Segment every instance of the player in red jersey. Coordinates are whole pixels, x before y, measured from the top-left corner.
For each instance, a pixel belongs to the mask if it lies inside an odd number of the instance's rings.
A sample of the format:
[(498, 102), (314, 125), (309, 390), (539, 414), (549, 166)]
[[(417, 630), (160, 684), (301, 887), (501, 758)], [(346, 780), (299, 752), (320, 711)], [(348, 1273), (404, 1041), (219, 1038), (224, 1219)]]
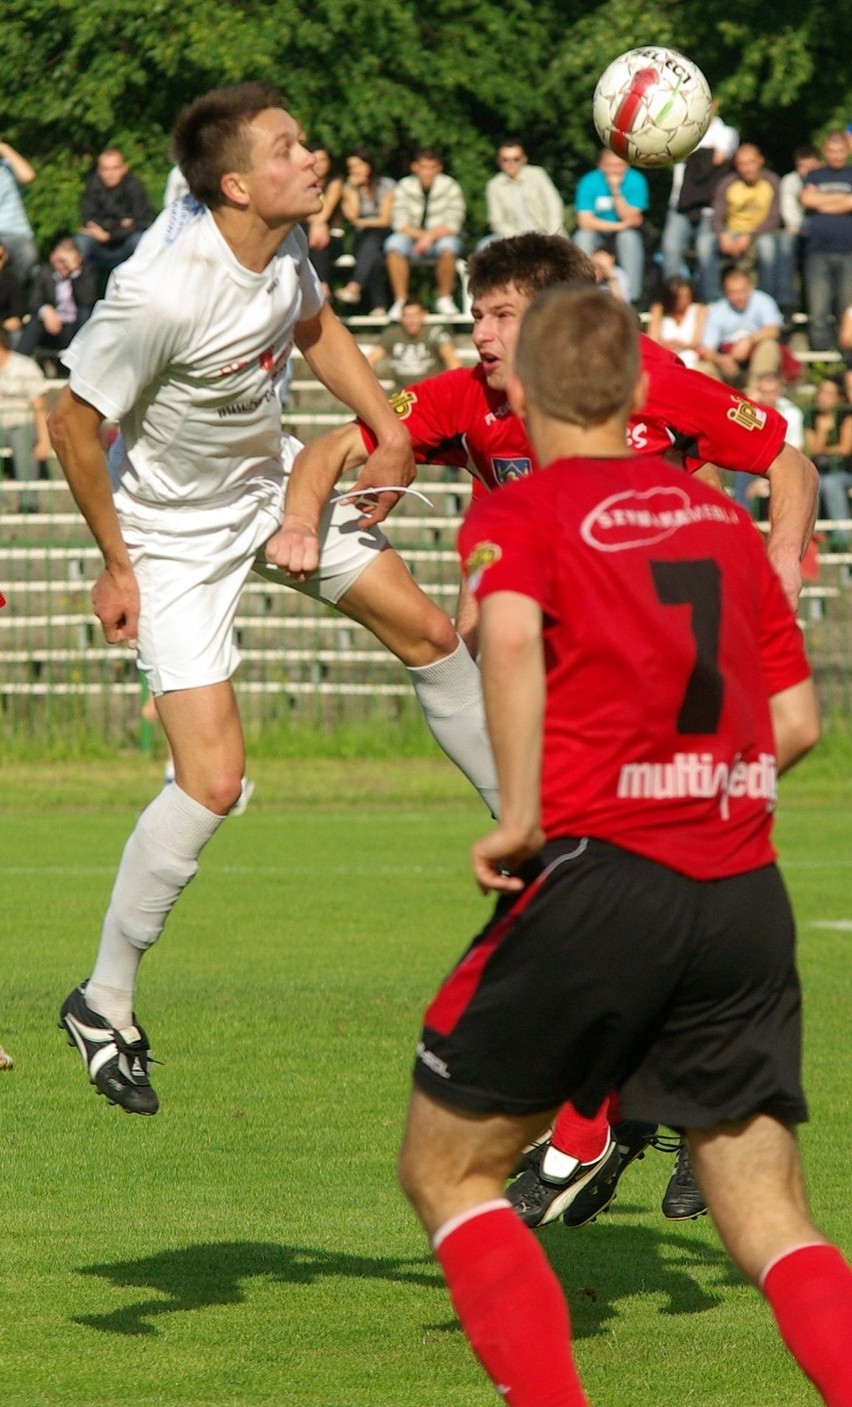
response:
[[(580, 280), (594, 283), (594, 272), (586, 256), (565, 238), (532, 233), (497, 242), (472, 257), (468, 268), (479, 366), (445, 372), (405, 389), (393, 402), (410, 435), (417, 460), (472, 467), (475, 497), (527, 475), (537, 466), (525, 427), (507, 401), (506, 386), (521, 319), (534, 294), (545, 287)], [(628, 419), (629, 444), (638, 453), (677, 453), (690, 471), (707, 464), (765, 474), (770, 484), (770, 531), (767, 549), (793, 607), (801, 587), (801, 558), (810, 540), (818, 499), (818, 476), (812, 463), (784, 440), (785, 422), (777, 412), (759, 406), (729, 388), (683, 366), (677, 357), (643, 335), (640, 339), (642, 362), (648, 376), (646, 400)], [(628, 1126), (612, 1139), (609, 1121), (618, 1117), (605, 1107), (587, 1121), (568, 1108), (561, 1114), (549, 1147), (540, 1146), (533, 1167), (513, 1191), (520, 1213), (534, 1226), (564, 1215), (569, 1224), (583, 1225), (613, 1199), (618, 1178), (655, 1130)], [(362, 464), (374, 441), (367, 427), (354, 422), (312, 443), (291, 477), (282, 532), (266, 547), (270, 560), (298, 575), (315, 571), (319, 553), (316, 525), (338, 475)], [(680, 1157), (663, 1201), (681, 1216), (699, 1214), (704, 1205)], [(476, 608), (462, 584), (456, 626), (474, 655), (476, 651)], [(363, 502), (365, 522), (379, 522), (396, 500), (385, 494), (382, 501)], [(363, 475), (356, 488), (372, 482)]]
[[(521, 318), (535, 293), (553, 284), (594, 279), (590, 262), (568, 239), (532, 233), (496, 242), (471, 257), (468, 273), (474, 320), (473, 339), (480, 358), (479, 366), (440, 373), (402, 391), (392, 402), (409, 432), (417, 461), (469, 467), (475, 479), (474, 496), (530, 473), (537, 465), (524, 427), (507, 402), (506, 385)], [(767, 476), (770, 486), (769, 555), (793, 606), (801, 588), (800, 561), (811, 536), (818, 495), (818, 477), (812, 463), (784, 440), (785, 421), (777, 412), (757, 405), (737, 392), (683, 366), (677, 357), (643, 335), (640, 339), (643, 367), (649, 372), (646, 404), (629, 418), (630, 445), (639, 453), (675, 453), (692, 472), (705, 463)], [(340, 473), (362, 465), (373, 439), (368, 428), (351, 423), (315, 442), (289, 483), (286, 518), (271, 559), (306, 575), (316, 568), (317, 549), (313, 534), (319, 513)], [(383, 520), (396, 501), (395, 494), (363, 502), (365, 523)], [(382, 486), (363, 473), (355, 488)]]
[(469, 1342), (509, 1407), (584, 1407), (586, 1400), (572, 1359), (566, 1302), (539, 1244), (501, 1195), (506, 1174), (519, 1150), (567, 1094), (591, 1114), (609, 1089), (620, 1088), (626, 1114), (683, 1128), (713, 1217), (731, 1257), (767, 1298), (789, 1349), (830, 1407), (852, 1407), (852, 1269), (809, 1220), (793, 1127), (807, 1116), (800, 1080), (800, 997), (794, 957), (794, 924), (769, 835), (776, 777), (817, 741), (819, 716), (799, 631), (747, 513), (659, 459), (632, 456), (624, 443), (625, 412), (639, 388), (636, 339), (628, 308), (591, 290), (551, 289), (537, 300), (524, 322), (510, 395), (527, 419), (543, 470), (476, 505), (461, 528), (458, 548), (482, 613), (482, 679), (501, 796), (502, 820), (470, 852), (477, 882), (500, 896), (494, 915), (442, 985), (424, 1018), (398, 1175), (429, 1236)]

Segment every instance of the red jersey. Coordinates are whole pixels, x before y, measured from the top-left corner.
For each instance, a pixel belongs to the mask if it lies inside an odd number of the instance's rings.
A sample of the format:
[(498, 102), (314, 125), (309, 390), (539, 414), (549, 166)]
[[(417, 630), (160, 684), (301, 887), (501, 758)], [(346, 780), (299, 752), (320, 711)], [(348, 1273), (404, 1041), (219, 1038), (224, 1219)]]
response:
[(776, 758), (767, 697), (802, 681), (809, 673), (801, 635), (749, 515), (660, 458), (565, 459), (474, 504), (459, 533), (459, 550), (470, 587), (479, 602), (495, 591), (513, 591), (534, 599), (542, 607), (547, 681), (542, 790), (542, 823), (547, 836), (588, 835), (620, 845), (697, 879), (708, 880), (755, 869), (775, 859), (769, 835), (776, 791)]
[[(686, 467), (692, 471), (707, 461), (727, 469), (763, 473), (775, 459), (784, 443), (786, 424), (779, 412), (756, 404), (739, 393), (701, 373), (687, 369), (673, 353), (640, 334), (641, 364), (650, 377), (645, 407), (628, 422), (628, 441), (637, 454), (661, 454), (673, 449), (683, 454)], [(489, 389), (482, 366), (447, 371), (410, 386), (391, 399), (397, 413), (407, 426), (417, 461), (468, 467), (469, 460), (475, 478), (487, 491), (524, 476), (538, 468), (522, 422), (511, 410), (504, 392)], [(360, 426), (368, 450), (375, 448), (375, 439), (365, 425)]]

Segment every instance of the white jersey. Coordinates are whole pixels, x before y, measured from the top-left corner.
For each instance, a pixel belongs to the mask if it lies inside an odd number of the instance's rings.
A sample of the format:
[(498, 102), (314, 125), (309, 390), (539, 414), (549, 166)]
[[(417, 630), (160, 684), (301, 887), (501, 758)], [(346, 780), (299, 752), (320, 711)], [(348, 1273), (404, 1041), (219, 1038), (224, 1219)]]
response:
[(72, 391), (122, 427), (109, 459), (114, 486), (142, 503), (169, 505), (222, 503), (251, 489), (254, 498), (273, 501), (281, 492), (280, 404), (275, 390), (292, 346), (295, 323), (317, 315), (323, 304), (322, 288), (309, 260), (305, 236), (298, 226), (288, 235), (263, 273), (254, 273), (241, 265), (220, 233), (209, 210), (188, 196), (166, 208), (145, 234), (133, 256), (113, 272), (106, 295), (64, 354)]

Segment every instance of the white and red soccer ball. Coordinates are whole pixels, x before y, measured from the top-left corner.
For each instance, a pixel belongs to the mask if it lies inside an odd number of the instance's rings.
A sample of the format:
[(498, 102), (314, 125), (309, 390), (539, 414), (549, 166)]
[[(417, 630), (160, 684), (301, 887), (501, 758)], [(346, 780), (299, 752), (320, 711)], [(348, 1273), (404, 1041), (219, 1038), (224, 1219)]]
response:
[(671, 48), (648, 46), (631, 50), (619, 56), (602, 73), (596, 85), (593, 101), (593, 121), (602, 143), (633, 166), (649, 168), (665, 166), (684, 159), (693, 151), (708, 129), (712, 118), (711, 92), (703, 72), (689, 59)]

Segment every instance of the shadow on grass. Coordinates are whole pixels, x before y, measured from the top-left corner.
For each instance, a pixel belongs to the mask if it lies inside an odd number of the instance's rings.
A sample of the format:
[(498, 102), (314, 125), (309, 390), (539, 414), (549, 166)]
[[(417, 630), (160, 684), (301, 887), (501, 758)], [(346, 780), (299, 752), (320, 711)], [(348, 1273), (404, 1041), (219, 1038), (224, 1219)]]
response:
[[(75, 1323), (103, 1332), (132, 1336), (157, 1334), (156, 1320), (162, 1316), (224, 1305), (238, 1305), (245, 1300), (244, 1281), (264, 1279), (291, 1285), (309, 1285), (328, 1276), (361, 1281), (376, 1279), (439, 1289), (444, 1285), (437, 1267), (427, 1255), (409, 1259), (355, 1256), (305, 1247), (255, 1242), (219, 1242), (165, 1251), (142, 1259), (81, 1267), (77, 1273), (104, 1278), (120, 1290), (143, 1289), (154, 1293), (103, 1314), (74, 1316)], [(633, 1295), (664, 1295), (663, 1314), (688, 1314), (713, 1309), (722, 1301), (725, 1288), (743, 1283), (720, 1247), (663, 1226), (658, 1230), (608, 1221), (574, 1233), (555, 1226), (543, 1234), (543, 1244), (569, 1300), (575, 1338), (591, 1337), (603, 1332), (618, 1310), (618, 1302)], [(427, 1326), (427, 1333), (457, 1329), (454, 1319)]]
[[(659, 1230), (622, 1222), (608, 1217), (595, 1225), (570, 1232), (558, 1223), (541, 1233), (542, 1244), (569, 1302), (573, 1339), (585, 1339), (609, 1332), (609, 1322), (619, 1315), (619, 1302), (635, 1296), (665, 1297), (658, 1312), (664, 1315), (687, 1315), (711, 1310), (723, 1303), (726, 1289), (746, 1283), (720, 1246), (685, 1232), (674, 1231), (664, 1221)], [(426, 1326), (426, 1333), (448, 1332), (458, 1328), (456, 1321), (451, 1319)]]
[(618, 1314), (618, 1301), (634, 1296), (662, 1296), (659, 1312), (665, 1315), (685, 1315), (714, 1309), (723, 1302), (726, 1290), (745, 1282), (719, 1243), (708, 1244), (703, 1234), (691, 1235), (691, 1223), (686, 1230), (675, 1230), (663, 1221), (659, 1230), (644, 1225), (628, 1224), (608, 1217), (593, 1226), (573, 1231), (554, 1226), (542, 1237), (546, 1252), (569, 1301), (575, 1338), (591, 1337), (606, 1331), (609, 1321)]
[(335, 1276), (357, 1280), (378, 1279), (438, 1288), (442, 1283), (439, 1271), (427, 1254), (410, 1260), (354, 1256), (296, 1246), (254, 1242), (219, 1242), (169, 1250), (142, 1259), (80, 1267), (77, 1273), (105, 1278), (119, 1289), (138, 1288), (154, 1291), (156, 1296), (143, 1298), (105, 1314), (73, 1316), (73, 1322), (104, 1332), (133, 1336), (157, 1334), (156, 1319), (165, 1315), (224, 1305), (237, 1305), (245, 1301), (243, 1282), (254, 1278), (295, 1285), (310, 1285), (318, 1279)]

